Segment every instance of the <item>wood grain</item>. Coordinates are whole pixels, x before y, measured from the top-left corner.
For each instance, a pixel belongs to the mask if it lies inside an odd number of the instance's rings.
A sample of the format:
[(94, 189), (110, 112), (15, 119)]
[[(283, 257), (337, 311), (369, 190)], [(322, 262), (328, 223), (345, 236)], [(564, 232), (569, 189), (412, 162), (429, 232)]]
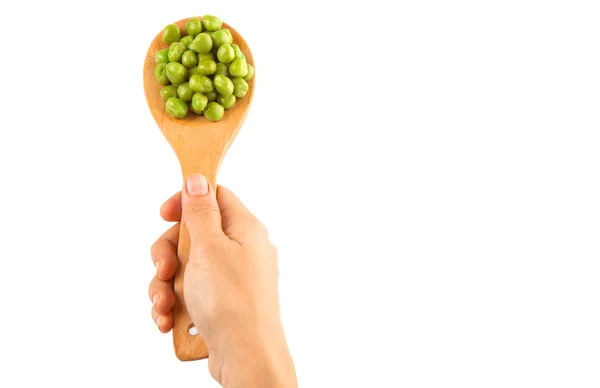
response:
[[(156, 66), (155, 55), (157, 51), (169, 47), (161, 40), (162, 30), (151, 43), (145, 59), (143, 75), (145, 93), (149, 108), (156, 122), (173, 149), (180, 163), (182, 174), (184, 180), (190, 175), (198, 173), (205, 175), (211, 184), (216, 187), (216, 180), (220, 165), (227, 151), (235, 138), (249, 111), (253, 97), (256, 74), (248, 83), (249, 89), (244, 98), (238, 98), (234, 107), (226, 111), (222, 121), (212, 122), (190, 111), (186, 118), (179, 120), (172, 117), (165, 111), (165, 104), (160, 95), (161, 85), (157, 82), (154, 72)], [(192, 323), (184, 303), (183, 294), (183, 274), (189, 257), (190, 243), (187, 229), (182, 221), (178, 249), (180, 264), (176, 272), (174, 285), (176, 301), (173, 311), (174, 317), (173, 339), (176, 356), (183, 361), (199, 360), (208, 357), (208, 351), (200, 335), (190, 335), (188, 329)], [(234, 41), (245, 55), (248, 63), (254, 65), (252, 54), (246, 42), (235, 29), (223, 22), (223, 28), (227, 28), (231, 31)], [(188, 18), (175, 22), (183, 30)]]

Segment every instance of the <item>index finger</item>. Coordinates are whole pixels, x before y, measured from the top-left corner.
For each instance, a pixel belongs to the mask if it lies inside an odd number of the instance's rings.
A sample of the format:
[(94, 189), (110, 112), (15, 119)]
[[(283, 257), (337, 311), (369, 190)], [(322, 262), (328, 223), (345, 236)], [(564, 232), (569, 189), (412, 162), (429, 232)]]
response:
[(166, 221), (173, 222), (179, 222), (181, 219), (181, 191), (176, 193), (163, 204), (160, 209), (160, 214), (162, 218)]

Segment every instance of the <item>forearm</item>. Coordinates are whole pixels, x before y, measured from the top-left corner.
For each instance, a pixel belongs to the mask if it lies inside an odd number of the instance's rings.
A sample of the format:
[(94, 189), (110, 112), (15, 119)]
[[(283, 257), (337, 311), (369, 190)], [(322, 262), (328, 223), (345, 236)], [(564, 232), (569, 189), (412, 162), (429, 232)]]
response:
[(230, 348), (228, 354), (223, 356), (221, 371), (221, 383), (224, 388), (297, 388), (297, 382), (294, 366), (282, 329), (280, 333), (260, 338), (254, 338), (236, 341), (235, 345)]

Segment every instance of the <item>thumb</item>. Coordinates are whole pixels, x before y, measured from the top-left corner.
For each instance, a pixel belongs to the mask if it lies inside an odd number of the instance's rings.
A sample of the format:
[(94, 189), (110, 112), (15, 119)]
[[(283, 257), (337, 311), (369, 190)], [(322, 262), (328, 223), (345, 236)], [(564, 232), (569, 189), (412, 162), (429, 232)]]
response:
[(188, 229), (192, 241), (211, 239), (217, 235), (222, 234), (220, 213), (214, 190), (204, 176), (199, 174), (189, 176), (186, 180), (182, 193), (182, 218)]

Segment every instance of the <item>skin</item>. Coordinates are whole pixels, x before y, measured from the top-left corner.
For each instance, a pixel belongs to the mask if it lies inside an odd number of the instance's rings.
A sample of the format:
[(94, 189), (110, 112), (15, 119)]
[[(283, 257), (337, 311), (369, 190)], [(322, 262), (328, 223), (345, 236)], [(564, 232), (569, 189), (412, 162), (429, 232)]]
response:
[(164, 28), (162, 38), (163, 42), (170, 45), (172, 43), (179, 41), (181, 37), (181, 33), (179, 27), (175, 24), (169, 24)]
[[(212, 376), (225, 388), (257, 388), (274, 387), (297, 388), (294, 365), (285, 339), (279, 308), (277, 252), (270, 242), (265, 228), (230, 190), (220, 186), (217, 194), (202, 175), (192, 175), (187, 180), (181, 193), (177, 193), (162, 206), (160, 212), (163, 219), (173, 222), (185, 221), (191, 240), (190, 258), (184, 274), (184, 299), (192, 320), (209, 349), (208, 367)], [(172, 280), (178, 263), (177, 252), (179, 224), (175, 224), (154, 243), (151, 252), (157, 273), (149, 285), (149, 296), (153, 304), (152, 317), (162, 334), (169, 332), (173, 325), (172, 309), (175, 302)]]
[(234, 85), (232, 81), (227, 77), (222, 75), (216, 75), (214, 78), (213, 82), (218, 93), (224, 97), (229, 97), (227, 96), (233, 95), (232, 94), (234, 90)]
[(231, 45), (229, 44), (224, 44), (218, 49), (217, 53), (217, 57), (220, 62), (223, 63), (227, 64), (231, 62), (235, 59), (235, 52)]
[(224, 107), (218, 103), (216, 102), (210, 102), (207, 106), (204, 111), (204, 115), (208, 120), (213, 121), (218, 121), (222, 119), (224, 115)]

